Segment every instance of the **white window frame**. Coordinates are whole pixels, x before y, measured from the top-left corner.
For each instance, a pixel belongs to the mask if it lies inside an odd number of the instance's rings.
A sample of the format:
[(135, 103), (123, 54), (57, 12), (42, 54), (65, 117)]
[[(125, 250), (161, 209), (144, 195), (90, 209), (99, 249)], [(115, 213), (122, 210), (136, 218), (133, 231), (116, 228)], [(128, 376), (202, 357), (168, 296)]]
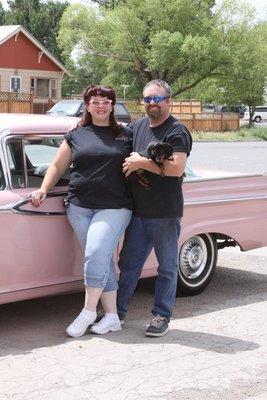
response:
[[(22, 80), (21, 76), (15, 75), (14, 76), (10, 76), (10, 92), (12, 93), (21, 93), (22, 84)], [(12, 91), (12, 79), (19, 79), (19, 90), (16, 92), (17, 91)]]
[[(30, 89), (33, 94), (35, 98), (47, 99), (52, 98), (57, 98), (58, 90), (58, 78), (44, 77), (34, 76), (36, 77), (30, 77)], [(41, 97), (37, 96), (37, 80), (48, 80), (49, 82), (49, 86), (48, 90), (49, 94), (48, 97)], [(52, 81), (54, 81), (55, 88), (54, 89), (56, 92), (56, 96), (52, 96)], [(31, 81), (33, 80), (34, 82), (33, 91), (32, 88)]]
[[(50, 92), (51, 96), (49, 97), (53, 98), (57, 98), (57, 94), (58, 90), (57, 85), (57, 79), (53, 78), (51, 78), (50, 81)], [(54, 89), (55, 92), (55, 96), (52, 96), (53, 92)], [(54, 88), (53, 86), (54, 84)]]

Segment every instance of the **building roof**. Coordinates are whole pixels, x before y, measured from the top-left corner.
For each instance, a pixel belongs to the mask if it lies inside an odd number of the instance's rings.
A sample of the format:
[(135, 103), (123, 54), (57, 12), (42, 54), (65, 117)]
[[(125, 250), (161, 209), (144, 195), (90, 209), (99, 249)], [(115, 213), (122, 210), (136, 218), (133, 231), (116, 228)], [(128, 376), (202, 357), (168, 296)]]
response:
[(40, 42), (36, 39), (21, 25), (3, 25), (1, 26), (0, 27), (0, 46), (9, 39), (13, 36), (14, 36), (21, 32), (22, 33), (37, 47), (55, 64), (63, 71), (68, 75), (70, 75), (70, 74), (63, 64), (52, 55)]

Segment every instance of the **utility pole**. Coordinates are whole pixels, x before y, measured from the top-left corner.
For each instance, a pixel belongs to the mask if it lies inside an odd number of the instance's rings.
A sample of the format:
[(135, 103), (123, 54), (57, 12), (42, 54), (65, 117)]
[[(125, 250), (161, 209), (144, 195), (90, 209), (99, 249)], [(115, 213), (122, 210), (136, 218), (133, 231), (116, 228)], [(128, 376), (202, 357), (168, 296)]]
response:
[(124, 84), (120, 86), (124, 87), (123, 88), (123, 96), (125, 100), (126, 97), (126, 91), (129, 86), (129, 85)]

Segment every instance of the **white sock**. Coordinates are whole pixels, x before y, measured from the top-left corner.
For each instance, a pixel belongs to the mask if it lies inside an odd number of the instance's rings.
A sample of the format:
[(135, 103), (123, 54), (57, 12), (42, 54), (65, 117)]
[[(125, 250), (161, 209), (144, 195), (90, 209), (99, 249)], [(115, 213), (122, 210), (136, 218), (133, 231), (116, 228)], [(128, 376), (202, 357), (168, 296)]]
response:
[(105, 313), (105, 317), (107, 317), (109, 319), (115, 320), (119, 320), (118, 314), (112, 313)]
[(87, 310), (86, 308), (82, 308), (84, 309), (82, 310), (85, 317), (89, 319), (93, 319), (92, 318), (96, 317), (96, 311)]

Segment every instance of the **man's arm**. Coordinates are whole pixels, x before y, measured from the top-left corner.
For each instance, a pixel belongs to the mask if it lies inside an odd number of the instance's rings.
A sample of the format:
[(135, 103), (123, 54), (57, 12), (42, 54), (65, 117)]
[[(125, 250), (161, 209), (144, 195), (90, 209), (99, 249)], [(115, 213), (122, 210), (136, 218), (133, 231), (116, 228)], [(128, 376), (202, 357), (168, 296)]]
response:
[[(159, 167), (150, 159), (143, 157), (137, 152), (132, 152), (130, 157), (126, 158), (123, 166), (123, 171), (127, 178), (132, 172), (133, 172), (139, 169), (143, 169), (156, 174), (161, 175), (161, 171)], [(164, 175), (167, 176), (179, 177), (183, 175), (185, 168), (187, 158), (187, 154), (183, 152), (173, 152), (173, 160), (163, 160), (164, 168)]]

